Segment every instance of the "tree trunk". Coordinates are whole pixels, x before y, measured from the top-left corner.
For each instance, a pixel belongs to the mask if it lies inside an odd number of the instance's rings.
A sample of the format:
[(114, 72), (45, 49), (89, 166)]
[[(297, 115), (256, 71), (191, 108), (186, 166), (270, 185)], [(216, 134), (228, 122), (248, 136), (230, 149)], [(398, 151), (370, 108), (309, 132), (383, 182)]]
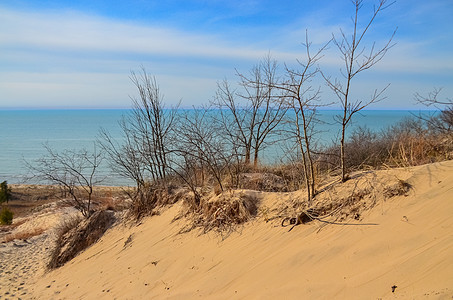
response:
[(341, 176), (342, 182), (344, 182), (348, 179), (347, 172), (345, 164), (345, 130), (346, 124), (343, 123), (342, 128), (342, 134), (340, 144), (340, 160), (341, 171), (342, 175)]

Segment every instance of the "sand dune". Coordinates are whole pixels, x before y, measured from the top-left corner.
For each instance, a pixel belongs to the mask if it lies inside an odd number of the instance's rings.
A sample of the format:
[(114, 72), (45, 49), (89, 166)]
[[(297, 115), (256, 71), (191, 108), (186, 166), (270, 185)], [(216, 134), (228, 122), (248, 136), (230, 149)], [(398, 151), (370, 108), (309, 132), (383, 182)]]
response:
[[(400, 169), (377, 172), (377, 176), (392, 176), (406, 179), (413, 187), (408, 196), (397, 196), (385, 201), (381, 201), (372, 209), (363, 214), (362, 223), (379, 225), (325, 225), (317, 221), (295, 227), (291, 232), (280, 226), (280, 218), (266, 223), (261, 215), (224, 239), (214, 232), (203, 234), (198, 230), (180, 234), (180, 230), (189, 222), (183, 218), (173, 221), (182, 207), (179, 203), (163, 211), (161, 215), (145, 219), (139, 226), (119, 225), (109, 230), (101, 240), (64, 266), (41, 277), (28, 289), (35, 299), (267, 299), (417, 299), (436, 298), (451, 299), (453, 292), (453, 160), (409, 169)], [(286, 198), (301, 195), (296, 193), (256, 193), (262, 200), (261, 205), (271, 207)]]

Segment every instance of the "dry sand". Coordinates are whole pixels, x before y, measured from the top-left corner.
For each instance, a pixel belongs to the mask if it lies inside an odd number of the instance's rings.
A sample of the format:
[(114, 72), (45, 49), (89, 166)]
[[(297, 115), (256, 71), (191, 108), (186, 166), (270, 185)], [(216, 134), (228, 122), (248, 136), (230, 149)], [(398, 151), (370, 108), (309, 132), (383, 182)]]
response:
[[(45, 266), (55, 239), (55, 228), (59, 225), (62, 220), (66, 219), (78, 214), (74, 208), (66, 207), (60, 207), (56, 202), (43, 205), (39, 210), (29, 216), (15, 218), (14, 223), (20, 224), (9, 232), (3, 233), (0, 237), (0, 270), (0, 299), (30, 299), (29, 289), (33, 284), (35, 280), (44, 274)], [(27, 238), (16, 239), (5, 243), (4, 240), (23, 236), (34, 232), (35, 230), (41, 234)]]
[[(452, 299), (453, 292), (453, 161), (449, 161), (407, 169), (400, 169), (377, 172), (377, 176), (407, 180), (413, 187), (408, 196), (397, 196), (385, 201), (378, 201), (378, 205), (363, 214), (360, 223), (375, 223), (379, 225), (324, 225), (316, 221), (296, 227), (290, 232), (279, 226), (281, 218), (265, 223), (263, 214), (243, 226), (223, 240), (216, 232), (201, 234), (197, 229), (187, 233), (178, 233), (189, 222), (183, 218), (174, 221), (181, 208), (181, 203), (169, 208), (160, 215), (147, 218), (138, 226), (116, 226), (108, 231), (100, 241), (61, 268), (43, 275), (43, 270), (36, 271), (36, 276), (28, 280), (19, 279), (20, 274), (15, 271), (27, 268), (28, 261), (21, 260), (14, 270), (16, 283), (10, 293), (20, 294), (23, 289), (28, 293), (22, 299), (223, 299)], [(245, 191), (261, 198), (261, 207), (268, 207), (270, 212), (282, 202), (301, 196), (302, 192), (290, 193), (264, 193)], [(7, 261), (18, 259), (8, 256)], [(4, 284), (1, 295), (5, 297)]]

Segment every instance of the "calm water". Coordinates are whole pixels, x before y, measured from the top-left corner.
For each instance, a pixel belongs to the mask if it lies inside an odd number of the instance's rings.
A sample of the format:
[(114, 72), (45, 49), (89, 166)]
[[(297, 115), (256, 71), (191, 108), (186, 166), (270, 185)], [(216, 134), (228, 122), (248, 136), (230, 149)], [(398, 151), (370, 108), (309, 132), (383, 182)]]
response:
[[(19, 183), (23, 181), (23, 175), (27, 174), (27, 170), (24, 164), (24, 160), (31, 162), (46, 154), (43, 144), (47, 143), (54, 149), (60, 151), (66, 149), (85, 149), (92, 150), (101, 127), (108, 129), (115, 137), (120, 137), (118, 122), (126, 111), (122, 110), (29, 110), (18, 110), (16, 111), (0, 111), (0, 126), (1, 130), (0, 151), (0, 181), (6, 180), (10, 183)], [(106, 185), (111, 181), (118, 185), (118, 178), (107, 178)], [(108, 165), (104, 164), (103, 173), (108, 174)]]
[[(0, 182), (6, 180), (10, 183), (23, 183), (23, 177), (27, 172), (23, 160), (32, 161), (46, 154), (43, 143), (48, 143), (56, 150), (60, 151), (66, 149), (93, 149), (100, 127), (106, 128), (114, 138), (121, 139), (121, 133), (118, 123), (122, 115), (126, 114), (128, 110), (0, 110)], [(353, 127), (361, 125), (365, 125), (374, 130), (380, 130), (396, 123), (405, 117), (411, 116), (411, 111), (364, 111), (354, 119)], [(110, 174), (107, 162), (100, 171), (107, 177), (104, 184), (111, 185), (127, 184), (130, 182)], [(322, 141), (328, 141), (333, 140), (338, 132), (338, 125), (325, 125), (319, 126), (322, 131)], [(270, 161), (274, 158), (281, 156), (281, 147), (274, 146), (268, 148), (263, 154), (262, 161)], [(334, 111), (322, 111), (321, 116), (322, 120), (328, 123), (333, 123), (333, 116), (338, 113)]]

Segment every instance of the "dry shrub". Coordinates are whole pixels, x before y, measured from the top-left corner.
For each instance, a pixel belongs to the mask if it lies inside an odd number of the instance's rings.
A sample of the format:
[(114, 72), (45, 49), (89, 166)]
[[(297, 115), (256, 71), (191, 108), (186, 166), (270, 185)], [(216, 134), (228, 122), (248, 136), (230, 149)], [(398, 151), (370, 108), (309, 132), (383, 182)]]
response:
[(6, 233), (10, 232), (16, 228), (17, 227), (25, 223), (28, 220), (25, 218), (21, 219), (23, 220), (18, 221), (14, 221), (12, 224), (8, 225), (4, 225), (0, 226), (0, 233)]
[(46, 231), (46, 229), (41, 227), (32, 229), (29, 230), (16, 233), (12, 233), (7, 235), (3, 238), (3, 242), (7, 242), (5, 243), (15, 240), (26, 240), (35, 236), (41, 235), (42, 233)]
[(330, 197), (329, 201), (319, 202), (315, 204), (315, 208), (319, 213), (320, 216), (325, 217), (331, 217), (332, 220), (339, 222), (352, 218), (358, 220), (360, 219), (362, 211), (367, 210), (371, 208), (375, 205), (376, 201), (370, 201), (372, 190), (368, 187), (355, 188), (348, 193), (344, 195), (339, 195), (336, 197)]
[(268, 167), (262, 167), (249, 170), (241, 174), (240, 178), (241, 182), (239, 187), (249, 189), (273, 192), (286, 192), (299, 190), (304, 183), (304, 171), (302, 163), (300, 160), (295, 159), (285, 164), (281, 164)]
[(137, 220), (139, 220), (145, 216), (157, 214), (157, 208), (164, 205), (173, 204), (182, 198), (186, 190), (182, 191), (174, 186), (166, 186), (166, 187), (153, 184), (146, 184), (145, 186), (135, 190), (135, 192), (130, 195), (132, 200), (130, 211), (131, 216)]
[(211, 199), (202, 201), (199, 207), (194, 212), (194, 220), (193, 227), (202, 227), (205, 233), (214, 229), (223, 235), (228, 234), (235, 230), (236, 226), (246, 222), (257, 215), (258, 209), (258, 202), (256, 198), (241, 192), (234, 192), (225, 192)]
[(267, 173), (244, 173), (240, 175), (240, 188), (244, 189), (248, 189), (261, 191), (272, 192), (287, 192), (287, 186), (285, 180), (281, 177), (275, 174), (265, 172)]
[(135, 193), (131, 197), (132, 201), (131, 206), (129, 211), (132, 216), (137, 220), (139, 220), (145, 216), (152, 215), (156, 212), (154, 210), (159, 202), (166, 202), (163, 200), (167, 197), (167, 193), (164, 189), (148, 185), (142, 188), (137, 189)]
[(407, 195), (410, 190), (412, 187), (412, 185), (406, 181), (399, 179), (398, 179), (397, 183), (389, 185), (385, 187), (384, 186), (383, 194), (385, 198), (389, 198), (397, 196), (406, 195)]
[(59, 238), (60, 237), (64, 235), (68, 232), (76, 227), (83, 219), (82, 215), (77, 214), (79, 215), (74, 215), (66, 218), (61, 221), (56, 228), (56, 234)]
[(77, 218), (70, 219), (59, 228), (58, 237), (48, 265), (50, 269), (58, 268), (75, 257), (82, 251), (97, 241), (111, 225), (115, 219), (114, 212), (105, 210), (106, 211), (98, 211), (92, 214), (89, 218), (81, 220)]
[[(441, 131), (430, 128), (429, 124), (418, 118), (406, 118), (397, 124), (379, 132), (374, 132), (366, 127), (359, 127), (353, 130), (347, 140), (345, 145), (346, 157), (346, 165), (349, 170), (361, 170), (386, 166), (412, 166), (435, 162), (453, 158), (453, 138), (450, 131)], [(339, 165), (339, 148), (336, 144), (328, 147), (316, 155), (322, 171), (327, 171), (331, 168)]]
[(61, 197), (65, 196), (62, 190), (59, 186), (51, 185), (28, 185), (12, 184), (11, 187), (12, 189), (11, 200), (28, 201), (40, 202), (47, 201), (53, 201), (57, 198), (61, 198)]
[(73, 231), (79, 225), (83, 219), (82, 215), (77, 215), (66, 218), (57, 226), (55, 230), (57, 237), (55, 242), (55, 246), (51, 253), (49, 262), (48, 263), (48, 269), (52, 269), (56, 268), (60, 266), (59, 258), (58, 257), (63, 247), (66, 240), (66, 236), (67, 236), (69, 232)]
[(346, 159), (346, 164), (348, 168), (357, 168), (362, 169), (366, 166), (376, 167), (382, 165), (388, 155), (388, 151), (389, 143), (378, 134), (365, 127), (359, 127), (354, 129), (345, 146), (345, 150), (347, 154)]
[(390, 143), (386, 164), (392, 166), (412, 166), (441, 161), (449, 158), (449, 154), (453, 149), (451, 141), (452, 138), (450, 134), (443, 132), (438, 132), (430, 128), (429, 124), (423, 123), (421, 119), (406, 119), (394, 126), (390, 127), (387, 131), (382, 134), (382, 138)]
[(394, 144), (391, 151), (391, 157), (388, 162), (397, 166), (412, 166), (435, 162), (436, 161), (440, 161), (445, 159), (445, 151), (437, 138), (432, 136), (424, 135), (413, 136), (411, 135), (402, 137), (399, 141)]
[(120, 190), (117, 188), (112, 188), (113, 190), (108, 189), (104, 190), (105, 189), (99, 190), (94, 192), (93, 196), (92, 205), (96, 210), (105, 210), (122, 211), (128, 208), (130, 203), (130, 199), (128, 195), (129, 189), (123, 188)]

